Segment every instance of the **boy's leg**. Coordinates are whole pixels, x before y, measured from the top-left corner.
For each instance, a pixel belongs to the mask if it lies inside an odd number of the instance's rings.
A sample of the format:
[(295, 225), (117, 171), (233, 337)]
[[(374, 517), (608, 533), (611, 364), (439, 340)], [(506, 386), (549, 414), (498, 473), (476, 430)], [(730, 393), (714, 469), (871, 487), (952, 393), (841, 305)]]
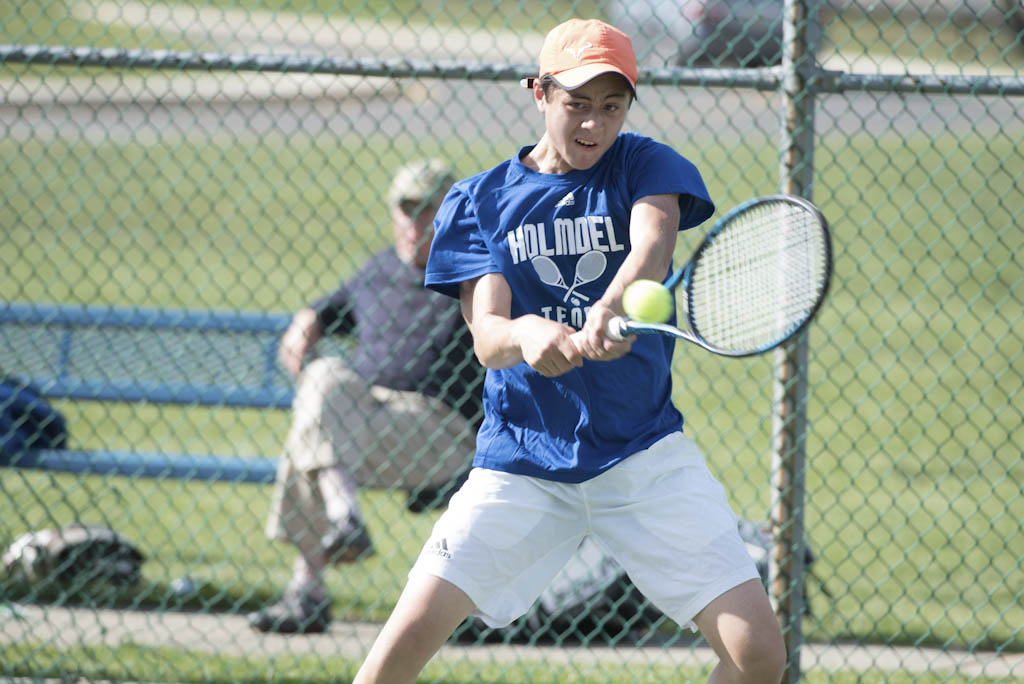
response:
[(709, 684), (757, 683), (774, 684), (780, 681), (785, 663), (785, 646), (780, 627), (760, 580), (748, 580), (711, 601), (694, 619), (702, 634), (718, 655), (720, 662), (709, 679)]
[(475, 468), (436, 524), (410, 575), (409, 582), (355, 680), (359, 684), (378, 682), (411, 684), (425, 664), (470, 614), (475, 614), (491, 627), (504, 626), (523, 614), (573, 553), (586, 533), (586, 518), (579, 501), (578, 486), (538, 480), (529, 477)]
[(414, 574), (410, 578), (395, 608), (376, 640), (354, 680), (354, 684), (386, 683), (391, 684), (413, 684), (421, 670), (457, 628), (474, 611), (474, 604), (464, 592), (445, 580), (425, 574)]
[(625, 569), (636, 586), (658, 608), (681, 625), (700, 629), (722, 661), (709, 680), (714, 683), (735, 682), (778, 684), (786, 656), (780, 630), (757, 571), (738, 533), (737, 521), (721, 485), (708, 470), (696, 445), (687, 437), (676, 432), (583, 485), (592, 513), (595, 536)]

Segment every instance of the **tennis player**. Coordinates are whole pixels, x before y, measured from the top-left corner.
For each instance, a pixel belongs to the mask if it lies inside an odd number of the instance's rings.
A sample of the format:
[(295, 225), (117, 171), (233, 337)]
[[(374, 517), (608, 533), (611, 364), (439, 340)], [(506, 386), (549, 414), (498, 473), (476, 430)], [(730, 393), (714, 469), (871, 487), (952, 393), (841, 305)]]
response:
[(640, 277), (662, 281), (669, 271), (677, 232), (704, 222), (715, 210), (696, 167), (664, 144), (620, 129), (636, 93), (637, 68), (631, 42), (623, 32), (599, 21), (570, 20), (549, 32), (540, 53), (538, 77), (525, 81), (546, 124), (542, 139), (499, 166), (453, 185), (440, 209), (426, 277), (427, 286), (459, 299), (474, 339), (475, 354), (487, 369), (484, 394), (485, 420), (478, 434), (473, 471), (438, 522), (410, 574), (408, 584), (354, 681), (410, 683), (466, 616), (475, 615), (497, 628), (522, 615), (588, 534), (626, 569), (633, 582), (657, 607), (680, 624), (700, 631), (720, 658), (709, 682), (779, 682), (786, 655), (779, 624), (737, 529), (737, 518), (695, 444), (683, 431), (682, 414), (671, 404), (671, 338), (652, 335), (617, 343), (604, 334), (609, 317), (621, 314), (620, 297), (625, 286)]

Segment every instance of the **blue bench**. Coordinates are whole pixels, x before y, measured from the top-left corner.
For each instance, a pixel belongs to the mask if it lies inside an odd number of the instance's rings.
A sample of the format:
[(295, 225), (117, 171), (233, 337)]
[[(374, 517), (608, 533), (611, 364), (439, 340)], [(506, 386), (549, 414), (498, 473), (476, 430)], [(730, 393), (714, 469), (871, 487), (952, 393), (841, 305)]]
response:
[[(0, 303), (0, 372), (29, 381), (47, 398), (217, 407), (290, 408), (293, 395), (293, 382), (276, 361), (279, 338), (290, 322), (291, 314), (202, 310), (121, 308), (23, 303)], [(12, 458), (0, 456), (0, 465), (80, 473), (261, 483), (273, 482), (277, 464), (274, 459), (175, 453), (72, 449), (34, 449)]]

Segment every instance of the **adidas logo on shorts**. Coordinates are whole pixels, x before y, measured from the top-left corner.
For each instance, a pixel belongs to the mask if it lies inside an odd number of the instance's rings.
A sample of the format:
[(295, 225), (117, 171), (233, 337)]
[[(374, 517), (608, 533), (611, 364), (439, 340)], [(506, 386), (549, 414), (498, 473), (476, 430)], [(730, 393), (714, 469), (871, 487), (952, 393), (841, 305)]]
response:
[(428, 547), (430, 551), (437, 555), (450, 560), (452, 556), (448, 549), (446, 539), (442, 537), (440, 540), (431, 543)]

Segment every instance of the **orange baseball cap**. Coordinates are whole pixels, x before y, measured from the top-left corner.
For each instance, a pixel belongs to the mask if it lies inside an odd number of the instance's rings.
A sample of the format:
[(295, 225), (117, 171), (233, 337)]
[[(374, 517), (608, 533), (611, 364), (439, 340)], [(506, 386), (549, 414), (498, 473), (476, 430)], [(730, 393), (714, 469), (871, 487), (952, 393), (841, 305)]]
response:
[(522, 85), (531, 89), (536, 80), (549, 77), (562, 89), (571, 90), (583, 85), (599, 75), (611, 72), (620, 74), (627, 79), (635, 97), (638, 72), (635, 55), (630, 38), (622, 31), (599, 20), (571, 19), (557, 26), (547, 34), (539, 55), (539, 76), (521, 80)]

